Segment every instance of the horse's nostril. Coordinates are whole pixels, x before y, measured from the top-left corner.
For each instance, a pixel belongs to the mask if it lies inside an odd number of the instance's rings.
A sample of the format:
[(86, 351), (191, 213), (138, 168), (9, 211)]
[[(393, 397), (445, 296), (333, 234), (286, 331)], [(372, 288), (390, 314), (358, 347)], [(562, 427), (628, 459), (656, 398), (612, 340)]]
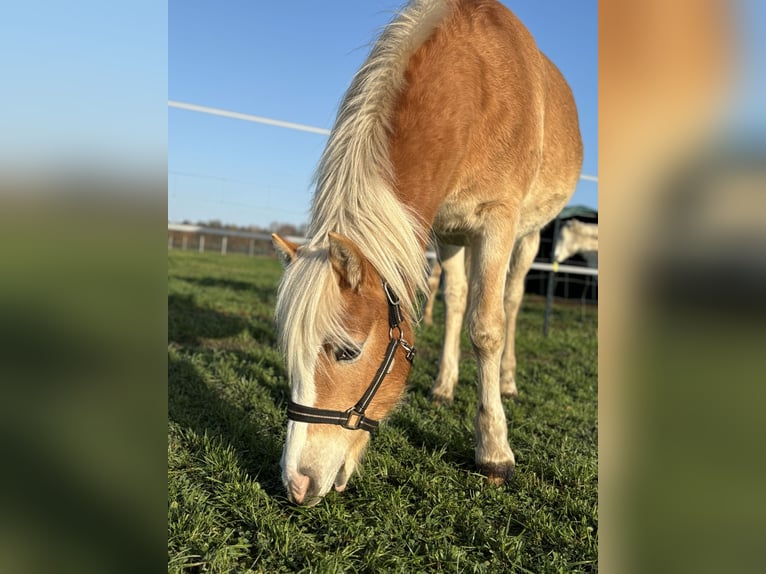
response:
[(311, 480), (309, 476), (297, 473), (290, 476), (288, 480), (289, 489), (289, 493), (292, 499), (295, 503), (300, 504), (304, 501), (305, 497), (310, 485)]

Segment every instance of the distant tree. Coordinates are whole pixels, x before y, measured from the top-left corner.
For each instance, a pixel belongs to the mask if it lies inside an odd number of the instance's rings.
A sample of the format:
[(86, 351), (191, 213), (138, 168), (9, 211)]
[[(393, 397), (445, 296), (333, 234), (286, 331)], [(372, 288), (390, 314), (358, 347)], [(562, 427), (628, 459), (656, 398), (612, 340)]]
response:
[(298, 229), (292, 224), (288, 223), (272, 222), (269, 227), (270, 232), (276, 233), (283, 236), (293, 235), (292, 236), (298, 235)]

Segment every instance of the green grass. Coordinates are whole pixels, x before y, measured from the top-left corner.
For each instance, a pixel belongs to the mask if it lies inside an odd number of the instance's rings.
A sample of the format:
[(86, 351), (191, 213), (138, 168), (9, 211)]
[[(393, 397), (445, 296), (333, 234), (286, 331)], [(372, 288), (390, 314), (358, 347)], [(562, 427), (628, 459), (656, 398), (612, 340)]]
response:
[[(360, 469), (344, 493), (332, 492), (314, 508), (295, 507), (287, 501), (280, 479), (279, 461), (285, 432), (288, 385), (281, 356), (276, 349), (272, 314), (281, 267), (276, 259), (169, 252), (169, 305), (168, 572), (315, 572), (588, 572), (597, 571), (597, 319), (595, 309), (557, 304), (548, 339), (542, 337), (543, 301), (528, 297), (520, 314), (517, 338), (519, 402), (506, 402), (510, 440), (518, 463), (514, 479), (503, 488), (488, 486), (474, 468), (473, 427), (476, 404), (476, 367), (464, 334), (460, 379), (453, 406), (438, 407), (430, 403), (427, 393), (436, 374), (442, 327), (420, 327), (417, 337), (418, 353), (404, 400), (374, 438)], [(435, 309), (436, 324), (440, 324), (443, 308), (439, 299)]]

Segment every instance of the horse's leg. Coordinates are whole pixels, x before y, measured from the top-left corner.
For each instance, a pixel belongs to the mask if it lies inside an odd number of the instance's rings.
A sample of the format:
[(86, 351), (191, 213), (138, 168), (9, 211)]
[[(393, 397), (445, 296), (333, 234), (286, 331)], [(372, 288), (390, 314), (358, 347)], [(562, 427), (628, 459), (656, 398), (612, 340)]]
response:
[(515, 334), (517, 318), (523, 297), (525, 278), (538, 251), (540, 239), (540, 232), (533, 232), (519, 239), (515, 245), (506, 280), (504, 300), (504, 306), (506, 317), (506, 331), (505, 344), (500, 369), (500, 392), (503, 397), (518, 398), (518, 392), (515, 380), (516, 366), (515, 343)]
[(479, 470), (493, 483), (502, 484), (514, 474), (515, 458), (509, 444), (507, 424), (500, 392), (500, 363), (503, 351), (505, 332), (504, 308), (503, 303), (506, 277), (510, 256), (515, 240), (515, 226), (503, 229), (497, 229), (494, 234), (489, 230), (475, 240), (470, 275), (472, 293), (469, 314), (469, 333), (477, 359), (478, 371), (479, 400), (475, 424), (476, 446), (476, 460)]
[(426, 325), (433, 325), (433, 308), (440, 281), (442, 270), (440, 263), (437, 260), (432, 267), (431, 273), (428, 280), (429, 292), (428, 298), (424, 310), (424, 315), (423, 320)]
[(464, 261), (464, 247), (441, 244), (440, 249), (444, 288), (445, 320), (444, 343), (443, 343), (438, 375), (431, 390), (432, 399), (438, 403), (452, 403), (454, 396), (454, 388), (457, 382), (459, 372), (460, 340), (463, 318), (466, 306), (467, 290), (467, 284)]

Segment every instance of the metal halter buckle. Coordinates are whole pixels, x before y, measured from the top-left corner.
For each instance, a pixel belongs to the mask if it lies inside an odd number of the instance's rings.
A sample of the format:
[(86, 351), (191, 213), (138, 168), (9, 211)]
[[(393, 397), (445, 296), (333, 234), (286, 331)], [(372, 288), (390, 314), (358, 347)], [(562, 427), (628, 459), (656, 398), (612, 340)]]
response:
[(384, 281), (383, 284), (384, 291), (387, 297), (389, 304), (396, 306), (400, 304), (399, 298), (393, 292), (387, 282)]
[[(357, 411), (355, 407), (352, 407), (343, 413), (346, 415), (346, 419), (341, 422), (341, 426), (347, 429), (352, 430), (357, 430), (359, 429), (364, 418), (364, 414)], [(353, 416), (357, 417), (352, 425), (351, 421)]]
[(400, 300), (391, 289), (387, 282), (383, 282), (383, 288), (387, 299), (389, 319), (389, 326), (392, 330), (397, 327), (403, 322), (403, 317), (400, 304)]

